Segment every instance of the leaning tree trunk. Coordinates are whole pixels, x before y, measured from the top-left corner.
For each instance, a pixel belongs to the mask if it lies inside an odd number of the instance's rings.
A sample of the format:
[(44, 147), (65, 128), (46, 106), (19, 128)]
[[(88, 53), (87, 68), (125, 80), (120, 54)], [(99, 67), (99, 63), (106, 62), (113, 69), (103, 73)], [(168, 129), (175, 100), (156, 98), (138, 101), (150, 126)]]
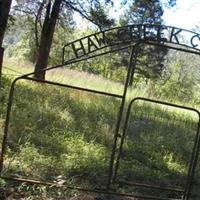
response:
[(4, 48), (2, 46), (4, 36), (7, 24), (9, 13), (11, 5), (12, 0), (0, 0), (0, 88), (1, 86), (1, 82), (2, 70), (3, 58)]
[(40, 42), (39, 46), (38, 55), (35, 67), (34, 76), (35, 78), (43, 80), (45, 79), (45, 73), (44, 69), (47, 68), (49, 55), (54, 33), (56, 22), (58, 18), (60, 10), (62, 0), (55, 0), (51, 11), (51, 2), (50, 0), (47, 6), (45, 17), (41, 34)]

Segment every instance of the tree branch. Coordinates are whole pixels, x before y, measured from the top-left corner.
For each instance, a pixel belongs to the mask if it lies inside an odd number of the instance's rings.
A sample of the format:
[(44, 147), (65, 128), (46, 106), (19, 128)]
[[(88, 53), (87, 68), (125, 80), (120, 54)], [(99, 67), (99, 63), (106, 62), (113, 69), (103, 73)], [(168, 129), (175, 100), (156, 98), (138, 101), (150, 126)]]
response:
[(41, 16), (42, 11), (44, 6), (44, 1), (43, 1), (40, 6), (38, 10), (37, 14), (35, 18), (35, 39), (36, 47), (39, 48), (39, 42), (38, 29), (37, 25), (39, 20)]
[[(84, 13), (79, 9), (74, 6), (70, 3), (68, 1), (64, 0), (64, 1), (66, 4), (68, 6), (75, 11), (79, 13), (82, 17), (86, 19), (95, 25), (101, 30), (102, 30), (100, 25), (93, 20), (86, 14), (86, 11), (84, 11), (85, 13)], [(82, 7), (80, 8), (84, 10)]]
[(36, 18), (36, 14), (33, 12), (29, 10), (25, 10), (21, 9), (15, 7), (14, 9), (15, 11), (24, 13), (30, 15), (34, 15)]

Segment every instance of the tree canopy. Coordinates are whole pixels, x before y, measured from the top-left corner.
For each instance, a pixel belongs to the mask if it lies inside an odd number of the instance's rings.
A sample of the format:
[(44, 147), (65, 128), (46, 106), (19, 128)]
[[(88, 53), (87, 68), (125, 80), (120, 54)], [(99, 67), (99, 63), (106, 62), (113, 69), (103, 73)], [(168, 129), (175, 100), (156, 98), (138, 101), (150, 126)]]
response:
[[(146, 0), (136, 0), (131, 3), (129, 1), (130, 5), (130, 6), (125, 14), (121, 17), (120, 22), (122, 25), (129, 24), (156, 24), (160, 25), (164, 23), (162, 17), (164, 12), (162, 2), (159, 0), (154, 0), (150, 1)], [(153, 46), (144, 45), (140, 45), (140, 46), (137, 50), (136, 72), (142, 77), (147, 79), (152, 79), (156, 80), (156, 79), (161, 77), (164, 70), (164, 61), (168, 51), (167, 49), (163, 47)], [(168, 6), (173, 6), (175, 1), (168, 1)], [(130, 86), (132, 83), (133, 76), (130, 81)], [(152, 35), (153, 38), (156, 35)]]
[(110, 27), (114, 22), (113, 20), (108, 18), (108, 16), (105, 11), (105, 7), (104, 6), (112, 2), (107, 0), (103, 2), (95, 0), (91, 1), (77, 0), (72, 1), (60, 0), (50, 1), (42, 0), (44, 1), (36, 0), (38, 1), (24, 0), (18, 0), (17, 4), (14, 8), (15, 14), (28, 16), (28, 21), (32, 20), (33, 24), (35, 43), (35, 56), (36, 60), (35, 71), (35, 78), (45, 79), (45, 72), (41, 70), (46, 68), (48, 64), (48, 60), (53, 39), (55, 29), (57, 22), (63, 27), (68, 27), (72, 25), (73, 21), (72, 14), (75, 12), (79, 13), (82, 17), (91, 22), (95, 25), (101, 30), (107, 27)]

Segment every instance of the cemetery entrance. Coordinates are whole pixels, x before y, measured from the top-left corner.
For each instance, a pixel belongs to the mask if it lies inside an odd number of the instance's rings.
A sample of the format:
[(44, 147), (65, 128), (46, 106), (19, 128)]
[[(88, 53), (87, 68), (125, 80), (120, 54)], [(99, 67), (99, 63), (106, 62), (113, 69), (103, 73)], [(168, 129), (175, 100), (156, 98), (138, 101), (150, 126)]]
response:
[[(62, 63), (43, 70), (49, 71), (66, 66), (75, 65), (87, 61), (115, 53), (123, 53), (128, 57), (127, 61), (127, 71), (122, 93), (120, 94), (69, 84), (62, 83), (49, 80), (40, 80), (33, 77), (33, 73), (26, 74), (15, 79), (11, 85), (4, 131), (0, 163), (1, 177), (8, 180), (18, 181), (33, 184), (49, 185), (53, 187), (64, 187), (68, 189), (77, 190), (108, 195), (134, 197), (140, 199), (169, 200), (175, 199), (190, 200), (192, 193), (192, 188), (195, 183), (195, 171), (197, 166), (200, 143), (200, 114), (198, 110), (190, 107), (178, 105), (172, 103), (140, 97), (131, 97), (127, 95), (130, 83), (134, 80), (134, 76), (137, 65), (137, 50), (142, 46), (157, 46), (196, 55), (200, 55), (200, 35), (196, 33), (175, 27), (152, 25), (132, 25), (110, 29), (81, 38), (68, 44), (63, 47)], [(68, 100), (78, 93), (91, 96), (92, 101), (97, 101), (101, 98), (105, 98), (103, 103), (110, 106), (111, 110), (107, 114), (103, 107), (102, 116), (108, 115), (110, 117), (114, 109), (118, 110), (113, 118), (114, 130), (107, 129), (114, 133), (104, 137), (104, 144), (107, 144), (106, 152), (100, 141), (99, 146), (88, 143), (91, 141), (95, 141), (99, 136), (92, 137), (88, 136), (85, 145), (88, 145), (88, 151), (84, 151), (85, 148), (78, 134), (75, 143), (80, 142), (80, 154), (77, 158), (73, 157), (70, 162), (83, 162), (92, 154), (92, 161), (96, 163), (96, 168), (91, 168), (86, 174), (87, 177), (94, 169), (94, 174), (91, 178), (97, 185), (93, 187), (86, 187), (80, 183), (79, 185), (67, 180), (62, 184), (53, 181), (53, 177), (47, 177), (48, 181), (39, 179), (38, 177), (28, 177), (24, 175), (14, 176), (10, 175), (6, 169), (8, 165), (6, 161), (7, 153), (7, 149), (9, 145), (9, 131), (11, 124), (11, 114), (14, 100), (16, 83), (21, 80), (29, 81), (32, 83), (40, 83), (66, 89), (67, 94), (72, 91), (72, 95)], [(173, 154), (177, 151), (175, 147), (178, 146), (181, 137), (186, 137), (186, 133), (175, 136), (173, 134), (176, 128), (171, 121), (176, 120), (169, 117), (171, 110), (178, 110), (178, 112), (189, 112), (197, 116), (197, 122), (191, 129), (190, 137), (192, 145), (188, 156), (183, 156), (187, 164), (182, 174), (175, 173), (174, 169), (180, 166), (174, 166), (173, 159)], [(165, 144), (172, 144), (171, 149), (162, 159), (148, 157), (149, 155), (143, 152), (143, 147), (151, 151), (152, 143), (157, 151), (165, 151)], [(155, 127), (159, 127), (161, 123), (169, 131), (169, 135), (162, 135), (162, 128), (157, 133)], [(177, 182), (166, 183), (163, 178), (165, 175), (170, 181), (170, 177), (177, 176)], [(161, 181), (153, 180), (149, 175), (149, 170), (152, 170)], [(93, 122), (93, 127), (100, 128), (100, 118)], [(169, 164), (166, 167), (158, 169), (159, 164), (164, 161)], [(73, 148), (66, 138), (62, 138), (66, 141), (66, 146), (69, 146), (68, 153)], [(148, 104), (153, 104), (154, 112), (148, 111)], [(159, 109), (163, 109), (159, 118), (155, 111)], [(96, 156), (102, 156), (102, 162), (96, 161)], [(116, 99), (117, 104), (110, 104), (110, 99)], [(96, 113), (102, 110), (95, 109), (87, 111)], [(73, 137), (76, 132), (74, 129), (68, 137)], [(64, 156), (63, 161), (69, 159), (67, 152)], [(74, 108), (84, 106), (81, 101)], [(172, 134), (177, 140), (169, 141)], [(82, 121), (78, 121), (76, 126), (81, 126)], [(95, 151), (96, 147), (103, 151)], [(66, 164), (58, 163), (59, 167)], [(145, 174), (142, 178), (138, 174)], [(166, 174), (160, 175), (163, 170)], [(102, 178), (103, 183), (97, 178)], [(76, 113), (76, 108), (72, 111)], [(69, 124), (74, 122), (69, 120)], [(186, 39), (183, 39), (183, 33)], [(54, 137), (53, 143), (56, 141)], [(75, 173), (72, 177), (76, 177)], [(52, 161), (47, 161), (47, 164)]]

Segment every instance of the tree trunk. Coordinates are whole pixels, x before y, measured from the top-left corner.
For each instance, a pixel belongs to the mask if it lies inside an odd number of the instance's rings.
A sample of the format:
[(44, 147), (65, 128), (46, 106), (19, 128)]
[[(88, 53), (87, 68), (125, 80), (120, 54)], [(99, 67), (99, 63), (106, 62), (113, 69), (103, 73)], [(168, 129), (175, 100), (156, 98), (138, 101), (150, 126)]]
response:
[(7, 24), (8, 17), (11, 5), (12, 0), (0, 0), (0, 88), (1, 86), (1, 82), (2, 70), (3, 60), (3, 56), (4, 48), (2, 46), (4, 36)]
[(38, 79), (44, 80), (45, 78), (45, 73), (44, 69), (47, 68), (49, 55), (54, 33), (56, 22), (58, 18), (60, 10), (62, 0), (55, 0), (51, 12), (51, 1), (48, 3), (45, 16), (45, 20), (44, 21), (41, 35), (39, 48), (38, 55), (35, 67), (34, 77)]

